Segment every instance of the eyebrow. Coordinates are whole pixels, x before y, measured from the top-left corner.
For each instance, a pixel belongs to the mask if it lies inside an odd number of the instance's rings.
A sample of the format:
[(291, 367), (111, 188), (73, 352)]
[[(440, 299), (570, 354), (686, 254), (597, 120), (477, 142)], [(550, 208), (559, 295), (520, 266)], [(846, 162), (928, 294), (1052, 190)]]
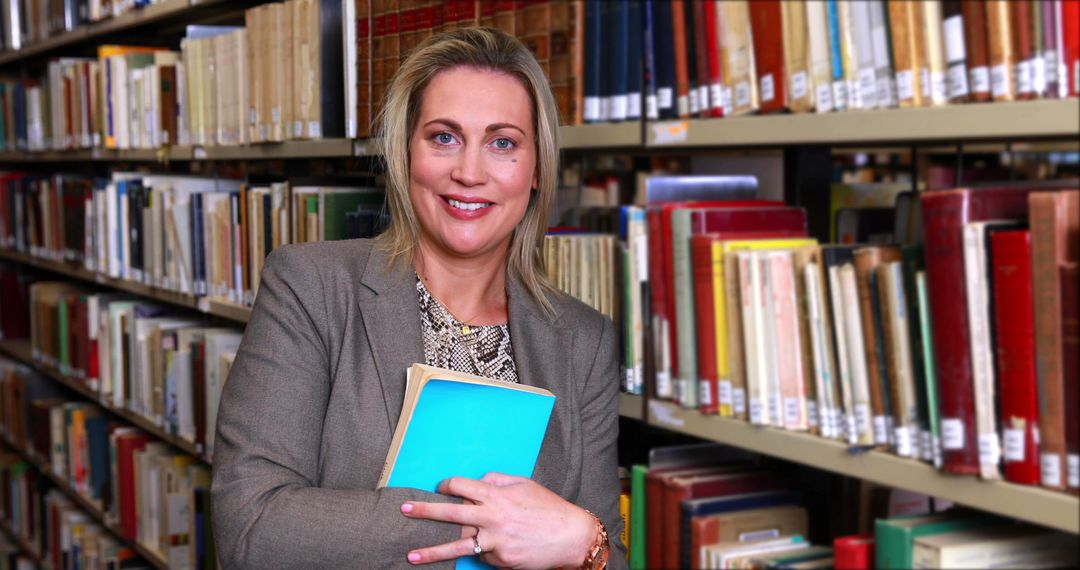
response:
[[(440, 123), (445, 125), (457, 131), (463, 131), (462, 125), (453, 120), (445, 118), (436, 118), (424, 124), (424, 128), (433, 124)], [(519, 131), (522, 135), (526, 134), (523, 129), (511, 123), (502, 122), (504, 123), (494, 123), (486, 127), (485, 132), (488, 133), (502, 129), (507, 128), (513, 129)]]

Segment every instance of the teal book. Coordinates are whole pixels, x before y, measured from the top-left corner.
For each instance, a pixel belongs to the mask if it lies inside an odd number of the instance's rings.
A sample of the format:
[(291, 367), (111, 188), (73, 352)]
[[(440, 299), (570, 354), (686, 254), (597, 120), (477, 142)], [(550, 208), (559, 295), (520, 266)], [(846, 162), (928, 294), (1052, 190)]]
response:
[[(441, 481), (456, 476), (478, 479), (491, 472), (531, 478), (555, 402), (555, 396), (542, 388), (498, 381), (414, 363), (409, 370), (404, 404), (388, 453), (379, 487), (408, 487), (434, 492)], [(457, 560), (457, 569), (489, 568), (477, 558), (469, 557)]]

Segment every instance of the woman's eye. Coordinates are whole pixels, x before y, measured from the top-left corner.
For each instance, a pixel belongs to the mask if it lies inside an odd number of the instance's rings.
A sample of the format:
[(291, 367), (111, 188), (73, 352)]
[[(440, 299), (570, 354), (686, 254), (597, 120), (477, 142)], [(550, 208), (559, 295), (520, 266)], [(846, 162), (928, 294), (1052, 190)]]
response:
[(494, 146), (499, 150), (511, 150), (514, 146), (514, 142), (507, 138), (499, 138), (494, 141)]
[(455, 141), (452, 135), (444, 132), (445, 133), (439, 133), (435, 135), (435, 140), (438, 144), (447, 145), (451, 144)]

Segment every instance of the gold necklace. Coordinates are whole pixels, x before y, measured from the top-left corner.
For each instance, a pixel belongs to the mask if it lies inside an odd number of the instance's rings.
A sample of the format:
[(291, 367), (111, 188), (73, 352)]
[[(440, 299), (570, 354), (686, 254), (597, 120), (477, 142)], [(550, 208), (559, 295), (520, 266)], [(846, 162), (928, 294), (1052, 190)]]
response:
[[(465, 320), (459, 319), (448, 307), (448, 306), (435, 296), (425, 284), (424, 286), (428, 293), (443, 309), (452, 319), (460, 323), (461, 323), (461, 335), (467, 335), (472, 332), (472, 328), (468, 323), (475, 320), (483, 310), (482, 308), (470, 318)], [(427, 281), (426, 277), (418, 274), (422, 283)]]

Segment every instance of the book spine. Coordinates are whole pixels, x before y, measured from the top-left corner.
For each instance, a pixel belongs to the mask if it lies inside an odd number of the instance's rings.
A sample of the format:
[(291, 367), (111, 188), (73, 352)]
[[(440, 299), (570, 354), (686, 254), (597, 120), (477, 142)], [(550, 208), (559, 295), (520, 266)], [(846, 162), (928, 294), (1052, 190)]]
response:
[(723, 326), (715, 320), (714, 287), (713, 242), (706, 236), (694, 236), (691, 242), (695, 304), (699, 387), (699, 408), (702, 414), (717, 414), (719, 410), (719, 379), (718, 372), (716, 330), (718, 325)]
[(999, 377), (1004, 466), (1005, 479), (1013, 482), (1032, 485), (1039, 485), (1039, 465), (1037, 435), (1038, 418), (1034, 342), (1030, 231), (1005, 231), (993, 233), (991, 249), (994, 291), (994, 310), (996, 330), (996, 358)]
[(760, 101), (760, 112), (765, 113), (780, 111), (788, 107), (788, 95), (787, 76), (785, 72), (785, 30), (781, 4), (779, 0), (754, 1), (750, 6), (749, 11), (753, 44), (755, 72), (758, 82), (758, 90)]
[(671, 0), (672, 34), (671, 38), (674, 48), (675, 105), (675, 115), (682, 119), (690, 116), (690, 72), (688, 68), (688, 51), (693, 49), (686, 24), (687, 20), (685, 15), (687, 6), (683, 0)]
[(983, 479), (993, 480), (1001, 478), (998, 466), (1000, 459), (1000, 447), (996, 430), (996, 418), (994, 392), (995, 385), (990, 342), (991, 332), (988, 312), (990, 308), (988, 295), (985, 248), (981, 247), (984, 242), (984, 229), (982, 224), (965, 224), (963, 229), (965, 290), (969, 323), (969, 337), (974, 387), (975, 413), (980, 474)]
[(1080, 270), (1076, 261), (1060, 264), (1060, 289), (1062, 293), (1062, 338), (1063, 372), (1065, 381), (1066, 457), (1067, 470), (1066, 487), (1069, 493), (1075, 495), (1080, 494)]
[(992, 97), (994, 101), (1011, 101), (1016, 97), (1015, 72), (1017, 58), (1012, 19), (1012, 2), (1004, 0), (987, 0), (986, 5), (987, 35), (988, 41), (988, 63), (990, 71)]
[(962, 0), (961, 8), (964, 28), (964, 40), (967, 63), (970, 96), (972, 101), (983, 102), (991, 100), (992, 94), (990, 75), (987, 11), (987, 4), (981, 0)]
[(1061, 24), (1061, 32), (1060, 37), (1062, 66), (1059, 67), (1066, 77), (1061, 80), (1067, 84), (1067, 94), (1071, 97), (1080, 97), (1080, 0), (1061, 0), (1060, 5), (1061, 16), (1059, 20)]

